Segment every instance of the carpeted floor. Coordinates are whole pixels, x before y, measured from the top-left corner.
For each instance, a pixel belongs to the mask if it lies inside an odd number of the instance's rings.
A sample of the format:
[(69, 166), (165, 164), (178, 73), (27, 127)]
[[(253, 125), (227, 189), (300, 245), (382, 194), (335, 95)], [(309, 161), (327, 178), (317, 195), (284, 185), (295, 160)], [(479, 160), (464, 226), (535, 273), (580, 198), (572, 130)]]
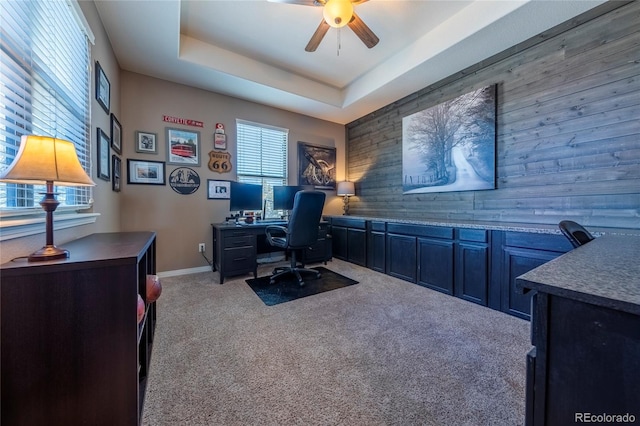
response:
[(246, 279), (247, 283), (261, 300), (268, 306), (272, 306), (283, 303), (329, 291), (356, 284), (358, 282), (321, 266), (310, 269), (316, 269), (321, 273), (321, 277), (317, 278), (308, 272), (303, 274), (304, 285), (300, 286), (294, 274), (288, 274), (278, 278), (274, 284), (270, 284), (270, 276), (267, 275), (256, 278)]
[[(326, 267), (360, 282), (355, 285), (273, 306), (266, 306), (247, 285), (245, 275), (217, 285), (217, 274), (207, 273), (162, 279), (163, 293), (158, 302), (158, 320), (143, 415), (143, 425), (457, 425), (519, 425), (523, 423), (525, 395), (525, 358), (529, 348), (529, 322), (338, 260), (334, 260)], [(272, 266), (259, 268), (260, 276), (269, 274)]]

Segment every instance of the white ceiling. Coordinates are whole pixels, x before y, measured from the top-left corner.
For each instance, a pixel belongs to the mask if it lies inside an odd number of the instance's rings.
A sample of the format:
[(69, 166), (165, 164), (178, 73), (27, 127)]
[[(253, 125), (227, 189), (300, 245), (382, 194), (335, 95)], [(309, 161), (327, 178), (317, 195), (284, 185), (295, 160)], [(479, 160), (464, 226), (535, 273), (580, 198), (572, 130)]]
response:
[(368, 49), (348, 27), (329, 30), (316, 52), (310, 53), (303, 50), (322, 19), (322, 8), (257, 0), (208, 1), (180, 0), (135, 1), (129, 0), (96, 0), (95, 3), (121, 68), (130, 71), (292, 111), (342, 124), (348, 123), (574, 17), (604, 2), (600, 0), (511, 1), (507, 0), (372, 0), (355, 6), (356, 13), (380, 39), (378, 46)]

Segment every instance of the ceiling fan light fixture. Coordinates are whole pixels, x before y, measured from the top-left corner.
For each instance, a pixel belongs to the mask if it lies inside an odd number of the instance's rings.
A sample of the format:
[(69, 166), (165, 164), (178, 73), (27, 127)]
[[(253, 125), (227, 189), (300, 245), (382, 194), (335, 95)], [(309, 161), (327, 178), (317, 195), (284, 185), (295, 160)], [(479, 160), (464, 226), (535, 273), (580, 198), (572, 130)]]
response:
[(354, 12), (354, 9), (351, 0), (328, 0), (325, 4), (323, 10), (323, 16), (325, 20), (331, 27), (338, 28), (342, 27), (348, 24), (352, 17)]

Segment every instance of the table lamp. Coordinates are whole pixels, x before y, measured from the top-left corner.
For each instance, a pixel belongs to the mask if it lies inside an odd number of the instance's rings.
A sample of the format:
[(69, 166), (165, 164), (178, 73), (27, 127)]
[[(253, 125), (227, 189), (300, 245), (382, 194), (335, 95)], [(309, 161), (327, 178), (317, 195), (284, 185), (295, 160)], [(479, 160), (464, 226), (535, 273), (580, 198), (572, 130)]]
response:
[(349, 196), (355, 195), (355, 186), (353, 182), (344, 181), (344, 182), (338, 182), (337, 193), (338, 196), (343, 196), (343, 207), (344, 215), (348, 215), (349, 205)]
[(61, 186), (94, 186), (95, 184), (83, 169), (77, 156), (74, 144), (69, 141), (50, 137), (30, 135), (22, 135), (18, 153), (8, 168), (0, 173), (0, 181), (4, 182), (37, 185), (46, 185), (46, 190), (40, 204), (46, 213), (46, 246), (28, 256), (28, 261), (41, 261), (68, 258), (70, 253), (53, 245), (53, 213), (59, 204), (53, 191), (54, 184)]

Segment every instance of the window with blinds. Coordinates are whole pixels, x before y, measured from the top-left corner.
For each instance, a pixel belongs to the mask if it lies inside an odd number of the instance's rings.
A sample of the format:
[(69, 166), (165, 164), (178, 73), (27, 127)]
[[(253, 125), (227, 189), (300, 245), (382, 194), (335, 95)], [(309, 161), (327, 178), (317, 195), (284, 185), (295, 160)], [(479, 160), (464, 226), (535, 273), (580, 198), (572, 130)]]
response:
[(273, 210), (273, 186), (287, 185), (287, 165), (288, 129), (280, 128), (241, 120), (237, 120), (236, 124), (237, 128), (237, 178), (239, 182), (259, 184), (263, 185), (264, 218), (277, 218), (284, 212)]
[[(90, 49), (87, 35), (73, 6), (66, 1), (35, 1), (0, 1), (1, 28), (0, 36), (0, 170), (4, 170), (11, 163), (18, 151), (21, 136), (27, 134), (50, 136), (71, 141), (75, 144), (76, 150), (81, 163), (91, 177), (90, 126)], [(38, 204), (45, 187), (28, 185), (0, 183), (0, 210), (9, 210), (31, 208), (42, 209)], [(67, 206), (82, 208), (89, 206), (92, 194), (90, 187), (56, 187), (57, 199), (60, 203), (60, 207)]]

